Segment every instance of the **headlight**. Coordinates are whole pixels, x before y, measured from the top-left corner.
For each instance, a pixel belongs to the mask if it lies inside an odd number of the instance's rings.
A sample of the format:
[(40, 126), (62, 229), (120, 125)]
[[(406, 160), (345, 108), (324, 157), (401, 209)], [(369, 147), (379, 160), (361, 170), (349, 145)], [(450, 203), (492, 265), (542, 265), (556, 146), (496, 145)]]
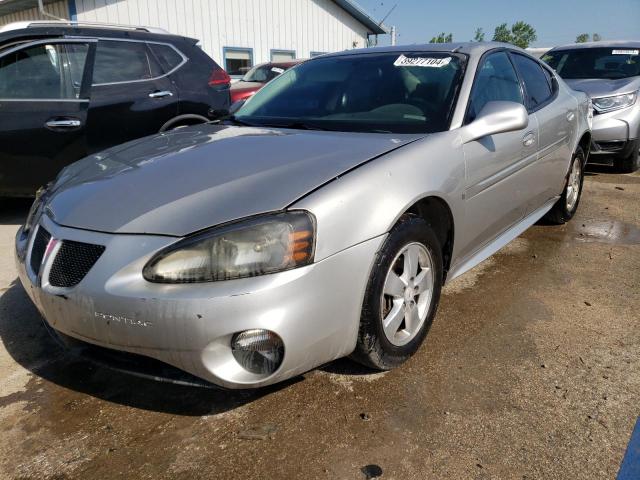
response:
[(27, 235), (31, 231), (35, 224), (38, 218), (39, 209), (44, 200), (48, 185), (38, 189), (33, 203), (28, 213), (23, 229), (23, 235)]
[(635, 92), (606, 97), (594, 98), (592, 100), (595, 110), (600, 113), (604, 113), (628, 107), (634, 104), (636, 100), (638, 91)]
[(283, 213), (264, 215), (209, 230), (180, 241), (155, 255), (143, 269), (143, 275), (146, 280), (159, 283), (188, 283), (209, 282), (258, 276), (287, 270), (309, 264), (313, 261), (315, 230), (314, 220), (310, 213), (302, 211), (291, 211)]

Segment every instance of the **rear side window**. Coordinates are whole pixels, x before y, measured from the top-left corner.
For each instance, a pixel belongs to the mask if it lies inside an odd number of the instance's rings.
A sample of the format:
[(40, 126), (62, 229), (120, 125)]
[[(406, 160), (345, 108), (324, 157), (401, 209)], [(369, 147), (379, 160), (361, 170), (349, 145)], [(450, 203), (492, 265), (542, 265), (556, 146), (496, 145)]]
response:
[(486, 57), (476, 76), (475, 83), (471, 94), (467, 119), (467, 123), (472, 122), (488, 102), (495, 101), (510, 101), (524, 104), (520, 84), (518, 78), (511, 62), (508, 56), (504, 51), (490, 54)]
[(182, 63), (183, 57), (173, 48), (167, 45), (156, 44), (150, 43), (149, 46), (165, 73), (167, 73), (173, 70)]
[(521, 76), (525, 86), (529, 109), (535, 109), (540, 105), (544, 103), (550, 99), (553, 93), (548, 76), (541, 65), (537, 62), (524, 56), (514, 53), (513, 58), (515, 63)]
[(103, 84), (147, 80), (162, 75), (160, 67), (150, 53), (145, 43), (124, 41), (104, 41), (100, 40), (97, 47), (93, 77), (93, 84)]

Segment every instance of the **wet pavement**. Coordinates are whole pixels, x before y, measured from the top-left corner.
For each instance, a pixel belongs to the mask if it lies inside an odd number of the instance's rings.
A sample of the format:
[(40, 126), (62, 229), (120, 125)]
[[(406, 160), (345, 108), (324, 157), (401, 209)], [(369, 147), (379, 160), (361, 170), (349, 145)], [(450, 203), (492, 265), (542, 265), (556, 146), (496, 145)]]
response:
[(13, 236), (28, 209), (28, 203), (2, 200), (0, 213), (0, 479), (200, 478), (415, 479), (432, 478), (615, 479), (640, 408), (640, 175), (615, 175), (602, 168), (588, 175), (578, 215), (566, 227), (536, 225), (494, 257), (446, 287), (438, 315), (423, 347), (404, 367), (388, 373), (374, 373), (343, 359), (281, 385), (257, 391), (229, 392), (163, 384), (118, 373), (66, 355), (51, 340), (16, 277), (12, 255)]

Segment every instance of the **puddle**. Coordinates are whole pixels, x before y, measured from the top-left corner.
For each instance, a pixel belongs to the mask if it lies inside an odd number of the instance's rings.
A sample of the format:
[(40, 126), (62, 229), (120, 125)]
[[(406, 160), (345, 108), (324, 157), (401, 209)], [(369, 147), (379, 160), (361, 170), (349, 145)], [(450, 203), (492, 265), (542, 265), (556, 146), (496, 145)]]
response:
[(578, 223), (576, 240), (587, 243), (594, 242), (612, 244), (625, 244), (627, 245), (640, 244), (640, 228), (634, 225), (617, 221), (587, 221), (581, 224)]

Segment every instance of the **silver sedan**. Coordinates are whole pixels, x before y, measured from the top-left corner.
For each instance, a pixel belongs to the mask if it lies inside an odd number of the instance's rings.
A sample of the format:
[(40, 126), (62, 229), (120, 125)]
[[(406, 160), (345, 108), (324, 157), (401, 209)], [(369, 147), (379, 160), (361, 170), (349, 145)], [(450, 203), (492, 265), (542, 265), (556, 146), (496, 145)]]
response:
[(81, 160), (63, 170), (54, 183), (42, 191), (16, 238), (16, 256), (21, 282), (57, 337), (68, 345), (86, 352), (98, 349), (102, 356), (139, 373), (152, 357), (155, 367), (168, 364), (199, 379), (228, 388), (258, 387), (281, 381), (348, 354), (369, 367), (385, 370), (398, 366), (417, 351), (434, 320), (442, 286), (487, 258), (541, 218), (557, 224), (570, 220), (578, 207), (590, 141), (590, 103), (586, 94), (572, 91), (552, 70), (520, 49), (502, 44), (478, 43), (395, 47), (356, 50), (318, 57), (291, 69), (267, 85), (222, 124), (201, 125), (128, 143)]

